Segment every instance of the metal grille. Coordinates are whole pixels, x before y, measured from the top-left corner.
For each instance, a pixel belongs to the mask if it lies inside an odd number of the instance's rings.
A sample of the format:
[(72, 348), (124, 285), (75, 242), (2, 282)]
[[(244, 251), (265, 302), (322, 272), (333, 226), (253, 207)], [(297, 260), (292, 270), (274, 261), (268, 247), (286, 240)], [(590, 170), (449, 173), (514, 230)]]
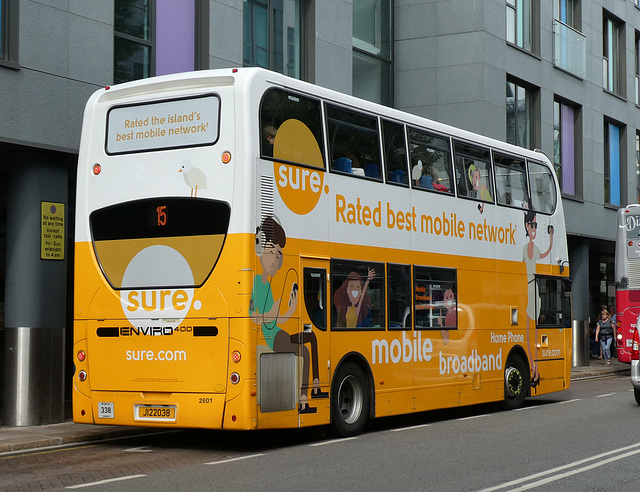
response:
[(636, 289), (640, 288), (640, 259), (628, 259), (629, 267), (629, 289)]
[(262, 413), (296, 409), (297, 401), (297, 385), (296, 356), (292, 353), (263, 353), (260, 357), (260, 389), (259, 400)]
[(260, 210), (261, 214), (260, 219), (260, 224), (267, 217), (273, 216), (274, 200), (274, 178), (270, 176), (261, 176), (260, 187)]

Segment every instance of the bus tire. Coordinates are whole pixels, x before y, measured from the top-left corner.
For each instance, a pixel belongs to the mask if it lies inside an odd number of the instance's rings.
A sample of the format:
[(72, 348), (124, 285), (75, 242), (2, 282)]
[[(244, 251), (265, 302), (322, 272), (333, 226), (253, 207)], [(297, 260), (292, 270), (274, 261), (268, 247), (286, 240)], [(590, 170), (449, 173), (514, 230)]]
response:
[(367, 379), (364, 372), (360, 366), (352, 362), (346, 362), (339, 367), (335, 377), (331, 392), (331, 425), (334, 432), (338, 435), (344, 437), (354, 436), (361, 432), (368, 418), (370, 402)]
[(640, 388), (635, 388), (634, 386), (634, 396), (636, 401), (639, 406), (640, 404)]
[(508, 410), (519, 408), (523, 405), (528, 392), (530, 378), (527, 366), (520, 355), (516, 354), (512, 354), (509, 358), (505, 367), (504, 378), (504, 394), (503, 407)]

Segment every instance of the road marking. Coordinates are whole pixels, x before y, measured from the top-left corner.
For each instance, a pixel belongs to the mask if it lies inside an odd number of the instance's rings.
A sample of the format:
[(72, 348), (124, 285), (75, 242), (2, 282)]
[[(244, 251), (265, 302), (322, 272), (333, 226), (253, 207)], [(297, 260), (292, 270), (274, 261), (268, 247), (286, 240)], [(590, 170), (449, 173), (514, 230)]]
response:
[(141, 447), (136, 447), (125, 449), (124, 452), (129, 452), (144, 453), (151, 452), (154, 450), (150, 449), (146, 449), (149, 447), (147, 446), (139, 446)]
[(88, 487), (110, 483), (139, 478), (145, 477), (147, 475), (131, 475), (133, 476), (128, 476), (109, 479), (102, 480), (100, 481), (82, 484), (75, 485), (65, 487), (68, 489), (74, 489)]
[(570, 400), (558, 402), (560, 404), (575, 402), (583, 400), (581, 399), (573, 399), (571, 400)]
[(431, 425), (432, 424), (422, 424), (418, 425), (412, 426), (407, 427), (394, 429), (390, 429), (391, 432), (400, 432), (404, 431), (417, 429), (427, 427)]
[(205, 463), (207, 465), (213, 465), (222, 464), (239, 461), (247, 459), (259, 457), (264, 456), (264, 452), (260, 454), (250, 455), (233, 458), (229, 458), (229, 459), (211, 462)]
[[(483, 489), (478, 492), (491, 492), (508, 488), (510, 492), (527, 490), (533, 488), (602, 466), (606, 464), (626, 458), (640, 453), (640, 443), (639, 443), (603, 453), (555, 468), (534, 474), (499, 485)], [(533, 480), (565, 470), (589, 463), (595, 461), (597, 461), (589, 465), (556, 475), (534, 482), (524, 485), (516, 489), (511, 487)], [(618, 455), (601, 461), (601, 459), (611, 455)], [(622, 452), (626, 452), (623, 454), (618, 454)]]
[(609, 396), (615, 395), (615, 393), (609, 393), (607, 394), (597, 395), (596, 398), (601, 398)]
[(357, 439), (357, 437), (348, 437), (350, 438), (336, 439), (322, 442), (310, 444), (309, 446), (313, 447), (322, 446), (330, 444), (335, 444)]
[(521, 411), (533, 409), (539, 408), (538, 404), (533, 406), (521, 407), (513, 410), (517, 411)]
[(461, 418), (456, 419), (459, 421), (462, 421), (474, 419), (487, 417), (489, 415), (487, 414), (483, 414), (479, 415), (475, 415)]

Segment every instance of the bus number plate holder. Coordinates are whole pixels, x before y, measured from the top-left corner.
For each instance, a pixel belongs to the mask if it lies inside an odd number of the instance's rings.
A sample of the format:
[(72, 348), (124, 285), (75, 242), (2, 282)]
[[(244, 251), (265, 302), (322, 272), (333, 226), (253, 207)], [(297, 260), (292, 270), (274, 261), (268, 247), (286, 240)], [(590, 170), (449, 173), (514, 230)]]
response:
[(139, 404), (134, 406), (134, 420), (139, 421), (154, 421), (175, 422), (176, 420), (177, 407), (174, 405), (145, 405)]

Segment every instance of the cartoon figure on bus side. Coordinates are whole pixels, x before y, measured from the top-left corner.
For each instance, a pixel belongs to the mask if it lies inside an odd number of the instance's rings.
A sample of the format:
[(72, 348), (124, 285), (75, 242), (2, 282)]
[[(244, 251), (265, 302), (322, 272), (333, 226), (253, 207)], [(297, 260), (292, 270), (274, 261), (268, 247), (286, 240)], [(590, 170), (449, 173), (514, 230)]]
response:
[[(286, 233), (276, 217), (267, 216), (256, 232), (256, 251), (262, 267), (262, 273), (255, 276), (249, 309), (249, 313), (256, 323), (261, 325), (262, 332), (270, 348), (275, 352), (301, 354), (303, 359), (303, 371), (299, 409), (300, 413), (316, 413), (318, 408), (310, 406), (308, 402), (309, 382), (309, 367), (312, 362), (313, 384), (310, 398), (324, 398), (328, 396), (328, 392), (322, 392), (319, 385), (319, 375), (316, 334), (311, 331), (297, 332), (291, 335), (279, 326), (288, 321), (295, 311), (298, 300), (298, 285), (294, 282), (287, 300), (283, 303), (284, 291), (279, 299), (274, 299), (272, 288), (273, 279), (283, 265), (283, 249), (286, 243)], [(289, 270), (282, 284), (284, 289), (287, 284), (287, 275), (294, 270)], [(311, 351), (307, 348), (306, 344), (310, 345)]]
[[(439, 315), (438, 322), (443, 328), (455, 328), (457, 324), (457, 313), (455, 295), (453, 288), (445, 289), (444, 296), (444, 304), (447, 311), (444, 317), (440, 316)], [(449, 330), (440, 330), (445, 344), (449, 341)]]
[(202, 190), (207, 188), (206, 176), (202, 170), (193, 166), (190, 160), (186, 159), (181, 162), (178, 173), (182, 173), (185, 183), (191, 190), (191, 197), (197, 197), (198, 189)]
[[(527, 342), (529, 354), (529, 358), (532, 364), (532, 372), (531, 383), (533, 387), (537, 386), (540, 380), (540, 375), (537, 366), (536, 357), (537, 359), (537, 326), (536, 313), (539, 312), (541, 300), (536, 290), (535, 275), (536, 265), (537, 261), (548, 256), (552, 249), (554, 230), (552, 225), (548, 226), (549, 242), (549, 247), (543, 254), (534, 242), (537, 236), (537, 227), (536, 214), (533, 210), (531, 200), (528, 201), (528, 210), (525, 211), (524, 220), (526, 235), (530, 240), (525, 244), (523, 252), (523, 261), (525, 262), (528, 286), (527, 290), (528, 300), (526, 311), (527, 317)], [(536, 350), (532, 355), (531, 347), (530, 326), (532, 322), (534, 329), (533, 343)]]
[(360, 275), (356, 272), (351, 272), (341, 286), (334, 292), (334, 303), (337, 308), (337, 326), (342, 327), (353, 328), (360, 326), (371, 310), (372, 304), (370, 297), (367, 293), (367, 289), (372, 278), (375, 278), (375, 269), (369, 268), (366, 282), (364, 284)]
[[(471, 164), (468, 169), (469, 179), (473, 188), (471, 192), (474, 197), (486, 201), (492, 201), (491, 194), (487, 188), (486, 184), (481, 181), (481, 176), (479, 171), (475, 165)], [(478, 204), (478, 209), (482, 215), (484, 209), (484, 203)]]

